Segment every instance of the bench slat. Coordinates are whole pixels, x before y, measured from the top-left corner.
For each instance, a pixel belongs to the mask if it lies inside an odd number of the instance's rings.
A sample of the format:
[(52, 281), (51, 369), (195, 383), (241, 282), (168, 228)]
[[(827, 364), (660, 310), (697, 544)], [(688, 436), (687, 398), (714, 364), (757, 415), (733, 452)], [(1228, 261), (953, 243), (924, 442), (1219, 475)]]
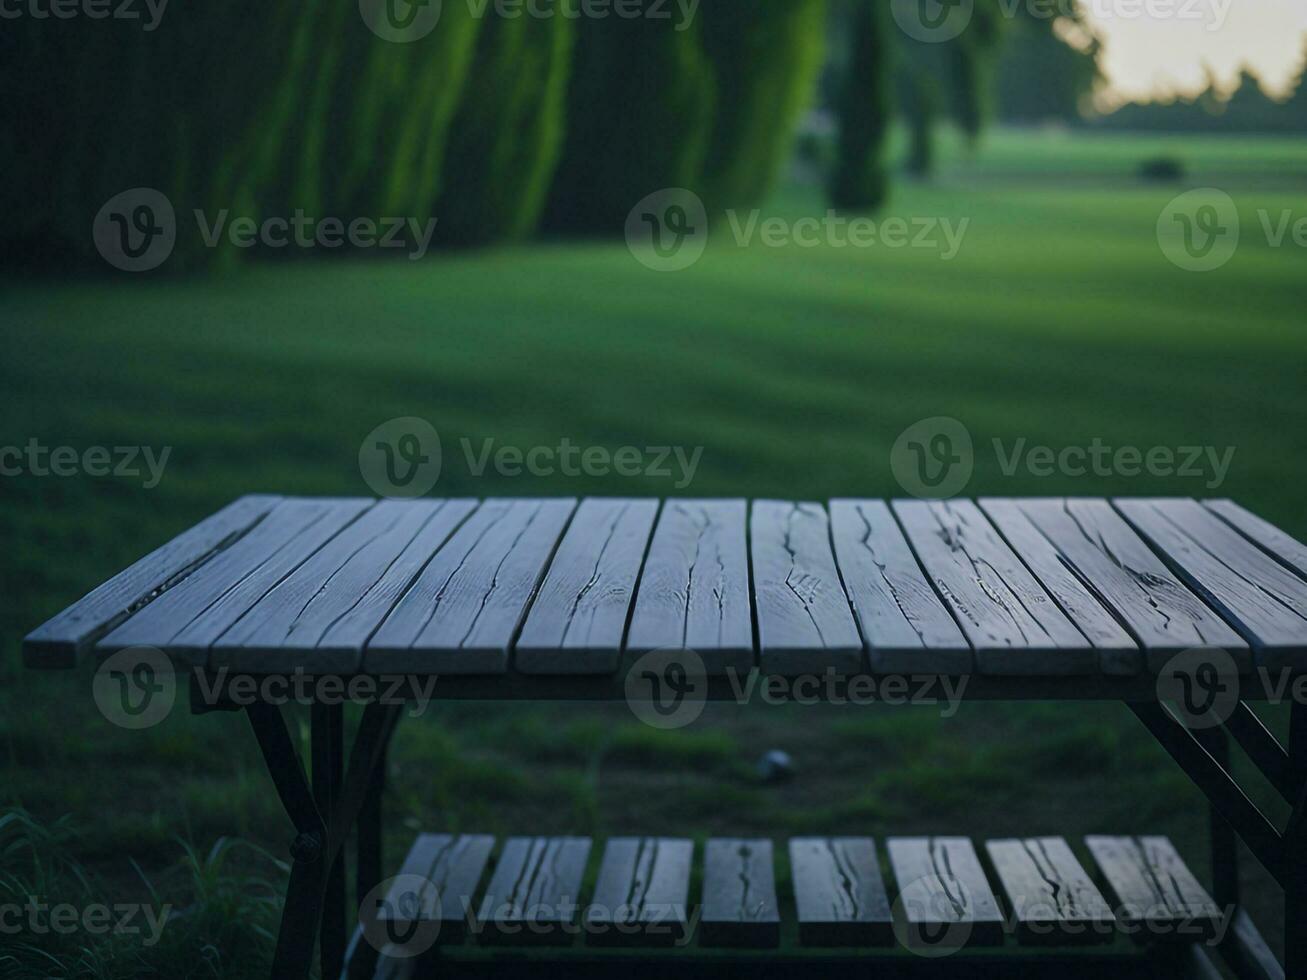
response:
[(802, 945), (823, 947), (889, 945), (894, 939), (891, 908), (872, 838), (795, 838), (788, 842), (799, 924), (799, 935)]
[(169, 541), (108, 580), (31, 632), (23, 641), (24, 663), (31, 667), (60, 668), (72, 667), (91, 646), (134, 612), (245, 534), (276, 506), (280, 498), (268, 495), (245, 495)]
[(977, 668), (981, 673), (1003, 675), (1073, 675), (1099, 673), (1099, 655), (1005, 543), (975, 504), (969, 501), (896, 501), (892, 505), (920, 562), (930, 576), (975, 649)]
[(686, 938), (690, 878), (694, 847), (691, 840), (663, 838), (613, 838), (606, 845), (593, 899), (586, 912), (587, 942), (599, 946), (673, 946)]
[[(397, 933), (403, 933), (415, 923), (440, 922), (438, 938), (442, 944), (458, 943), (465, 940), (477, 887), (482, 878), (496, 839), (487, 835), (462, 835), (422, 834), (415, 842), (382, 906), (374, 911), (379, 919), (390, 920)], [(424, 879), (429, 884), (414, 895), (412, 878)]]
[[(209, 666), (250, 672), (279, 673), (302, 668), (317, 674), (350, 674), (359, 670), (362, 641), (355, 645), (348, 640), (359, 631), (358, 621), (345, 623), (347, 615), (357, 614), (370, 621), (362, 624), (362, 633), (370, 634), (390, 606), (378, 610), (376, 601), (407, 585), (412, 575), (433, 554), (468, 508), (467, 502), (455, 501), (448, 520), (440, 520), (446, 502), (426, 500), (386, 500), (377, 504), (342, 531), (263, 597), (211, 646)], [(380, 591), (365, 603), (374, 587)], [(387, 579), (392, 573), (403, 580)]]
[(1119, 499), (1113, 502), (1125, 518), (1169, 560), (1187, 584), (1219, 611), (1254, 647), (1259, 665), (1271, 669), (1294, 669), (1307, 665), (1307, 583), (1194, 500)]
[(866, 642), (871, 670), (878, 673), (931, 673), (961, 675), (972, 672), (972, 650), (949, 610), (943, 605), (923, 573), (886, 502), (878, 500), (833, 500), (830, 504), (831, 530), (838, 567)]
[(1075, 570), (1116, 613), (1143, 645), (1148, 669), (1155, 674), (1163, 670), (1172, 656), (1189, 649), (1206, 646), (1223, 648), (1244, 665), (1251, 666), (1249, 646), (1220, 617), (1187, 588), (1105, 500), (1071, 499), (1041, 499), (1037, 500), (985, 500), (981, 505), (1005, 534), (1025, 522), (1043, 537), (1059, 562)]
[(364, 670), (373, 673), (458, 674), (501, 674), (507, 672), (509, 647), (577, 501), (573, 499), (544, 500), (490, 500), (483, 503), (436, 554), (371, 639), (363, 656)]
[(590, 498), (581, 503), (559, 547), (515, 647), (515, 668), (523, 673), (572, 675), (611, 674), (617, 670), (629, 609), (659, 504), (656, 500), (608, 499)]
[(1307, 576), (1307, 546), (1264, 519), (1254, 514), (1231, 500), (1205, 500), (1204, 506), (1249, 539), (1301, 575)]
[(707, 947), (774, 948), (780, 943), (779, 916), (775, 890), (772, 844), (770, 840), (712, 839), (706, 842), (700, 944)]
[(1068, 617), (1099, 652), (1101, 669), (1106, 674), (1134, 676), (1144, 669), (1144, 656), (1139, 646), (1113, 615), (1068, 566), (1059, 550), (1013, 501), (980, 501), (982, 509), (1012, 549), (1031, 571)]
[(940, 945), (946, 948), (1002, 945), (1004, 938), (1004, 919), (970, 840), (957, 837), (925, 837), (921, 838), (890, 838), (887, 846), (899, 894), (898, 902), (907, 923), (909, 945)]
[(178, 662), (188, 666), (205, 666), (210, 646), (271, 589), (376, 502), (370, 499), (288, 499), (281, 503), (241, 539), (208, 562), (113, 631), (96, 645), (99, 651), (109, 653), (131, 646), (151, 646), (167, 651)]
[(820, 674), (829, 668), (848, 676), (862, 671), (863, 644), (834, 561), (826, 512), (819, 504), (755, 500), (751, 514), (751, 549), (754, 591), (759, 635), (760, 666), (768, 674), (787, 675)]
[(986, 848), (1016, 922), (1018, 939), (1022, 944), (1041, 945), (1100, 944), (1113, 942), (1115, 918), (1110, 908), (1062, 837), (988, 840)]
[(1195, 942), (1215, 937), (1223, 913), (1184, 863), (1168, 838), (1157, 836), (1128, 837), (1095, 835), (1084, 839), (1115, 899), (1117, 919), (1133, 928), (1148, 930), (1141, 938), (1152, 941)]
[(627, 650), (637, 655), (661, 649), (696, 651), (702, 657), (707, 674), (720, 675), (730, 670), (747, 671), (754, 665), (754, 645), (747, 550), (747, 506), (744, 500), (669, 500), (662, 510), (644, 566), (627, 639)]
[(480, 909), (481, 942), (489, 944), (564, 945), (570, 944), (578, 909), (579, 893), (591, 846), (590, 838), (564, 837), (513, 837), (508, 840), (490, 881)]

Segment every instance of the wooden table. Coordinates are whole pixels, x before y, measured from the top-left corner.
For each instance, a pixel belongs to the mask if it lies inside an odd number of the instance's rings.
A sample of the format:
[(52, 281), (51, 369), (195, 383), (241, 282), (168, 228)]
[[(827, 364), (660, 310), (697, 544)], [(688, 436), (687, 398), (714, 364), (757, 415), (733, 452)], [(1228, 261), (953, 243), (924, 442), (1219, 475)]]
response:
[[(306, 976), (319, 931), (325, 976), (339, 970), (346, 932), (342, 846), (357, 828), (360, 895), (381, 880), (380, 803), (386, 747), (403, 704), (384, 698), (368, 705), (346, 765), (341, 703), (314, 703), (311, 774), (306, 777), (277, 704), (236, 696), (238, 682), (253, 677), (432, 678), (436, 699), (629, 700), (661, 698), (659, 682), (698, 699), (737, 699), (742, 675), (778, 679), (773, 691), (797, 691), (796, 677), (876, 684), (894, 676), (964, 678), (971, 699), (1123, 700), (1212, 802), (1217, 901), (1237, 902), (1236, 833), (1286, 890), (1289, 975), (1307, 976), (1307, 810), (1307, 706), (1295, 698), (1287, 749), (1262, 726), (1246, 702), (1306, 694), (1307, 610), (1307, 547), (1230, 501), (1131, 499), (838, 500), (823, 504), (758, 500), (526, 499), (384, 501), (250, 496), (236, 501), (118, 574), (26, 637), (23, 658), (32, 667), (72, 667), (86, 654), (153, 649), (190, 674), (196, 710), (245, 709), (298, 835), (277, 957), (278, 976)], [(1273, 824), (1245, 795), (1227, 766), (1231, 735), (1293, 809), (1283, 829)], [(633, 665), (653, 686), (631, 684)], [(805, 687), (823, 698), (830, 684)]]

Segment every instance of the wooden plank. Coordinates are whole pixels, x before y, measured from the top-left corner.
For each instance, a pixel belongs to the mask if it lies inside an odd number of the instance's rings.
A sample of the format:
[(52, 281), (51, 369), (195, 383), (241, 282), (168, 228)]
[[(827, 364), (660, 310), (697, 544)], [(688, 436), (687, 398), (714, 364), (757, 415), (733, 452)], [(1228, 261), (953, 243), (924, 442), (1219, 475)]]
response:
[(693, 650), (701, 656), (707, 673), (714, 676), (733, 671), (747, 672), (755, 663), (747, 545), (747, 506), (744, 500), (669, 500), (662, 510), (643, 569), (627, 640), (627, 651), (636, 655), (658, 650)]
[(832, 669), (847, 676), (861, 672), (863, 644), (835, 564), (826, 512), (819, 504), (761, 500), (752, 504), (750, 533), (753, 581), (759, 636), (760, 667), (767, 673), (792, 676), (823, 673)]
[(986, 842), (986, 849), (1004, 892), (1010, 912), (1015, 920), (1019, 943), (1034, 945), (1100, 944), (1112, 942), (1115, 936), (1115, 918), (1108, 904), (1080, 864), (1063, 837), (994, 840)]
[(514, 667), (526, 674), (581, 675), (610, 674), (617, 671), (630, 607), (659, 504), (657, 500), (611, 499), (590, 498), (581, 503), (558, 549), (514, 649)]
[(482, 942), (488, 944), (565, 945), (571, 942), (575, 927), (581, 885), (591, 846), (590, 838), (562, 837), (514, 837), (507, 841), (484, 897), (479, 915)]
[(893, 922), (890, 904), (872, 838), (795, 838), (788, 842), (799, 924), (799, 938), (803, 945), (828, 947), (890, 945), (894, 942)]
[(473, 506), (469, 501), (411, 500), (383, 500), (338, 534), (265, 595), (211, 646), (209, 666), (256, 673), (281, 673), (299, 669), (318, 674), (353, 674), (360, 668), (362, 645), (392, 606), (394, 600)]
[(1144, 667), (1144, 656), (1138, 645), (1112, 613), (1065, 562), (1061, 554), (1021, 510), (1002, 501), (981, 501), (982, 508), (1008, 544), (1077, 628), (1099, 652), (1101, 670), (1106, 674), (1131, 675), (1140, 673)]
[(972, 845), (966, 837), (919, 837), (915, 838), (891, 838), (886, 844), (898, 889), (898, 904), (905, 920), (908, 944), (949, 948), (1002, 945), (1004, 938), (1004, 919)]
[(1253, 645), (1258, 664), (1271, 670), (1307, 668), (1307, 582), (1262, 550), (1220, 518), (1191, 499), (1119, 499), (1114, 502), (1119, 512), (1156, 548), (1162, 552), (1186, 584), (1217, 609), (1238, 632)]
[(100, 638), (243, 535), (277, 505), (280, 498), (268, 495), (243, 496), (142, 558), (32, 631), (23, 641), (23, 661), (30, 667), (69, 668)]
[(131, 646), (152, 646), (170, 653), (176, 661), (188, 666), (205, 666), (210, 645), (277, 584), (374, 503), (373, 499), (289, 499), (283, 501), (247, 534), (125, 622), (97, 644), (97, 651), (108, 654)]
[(1300, 575), (1307, 576), (1307, 545), (1299, 541), (1269, 522), (1230, 500), (1204, 500), (1203, 505), (1247, 538)]
[(599, 946), (673, 946), (684, 942), (687, 937), (687, 913), (694, 844), (689, 840), (662, 838), (613, 838), (606, 846), (593, 898), (585, 916), (587, 943)]
[(1100, 672), (1100, 656), (997, 533), (975, 504), (969, 501), (897, 501), (892, 506), (921, 564), (974, 647), (977, 667), (981, 673), (1007, 675), (1080, 675)]
[(1054, 560), (1082, 581), (1122, 620), (1145, 651), (1148, 670), (1159, 674), (1176, 654), (1199, 647), (1217, 647), (1229, 651), (1238, 664), (1251, 666), (1251, 654), (1246, 643), (1202, 600), (1192, 593), (1104, 499), (1040, 499), (1036, 500), (985, 500), (981, 505), (1006, 536), (1021, 535), (1024, 541), (1037, 533), (1045, 542), (1044, 565)]
[(1114, 899), (1117, 918), (1141, 939), (1153, 942), (1196, 942), (1210, 939), (1217, 934), (1223, 913), (1186, 866), (1168, 839), (1160, 836), (1130, 837), (1096, 835), (1084, 838)]
[(700, 942), (705, 947), (773, 948), (780, 944), (779, 918), (774, 879), (772, 844), (770, 840), (712, 839), (707, 842), (705, 854)]
[(1222, 952), (1232, 963), (1238, 976), (1252, 980), (1284, 980), (1285, 974), (1284, 969), (1246, 911), (1241, 909), (1235, 912), (1226, 943), (1222, 947)]
[(973, 666), (971, 646), (923, 573), (886, 502), (878, 500), (833, 500), (830, 504), (831, 529), (835, 554), (841, 576), (866, 642), (871, 670), (878, 673), (929, 673), (959, 675), (971, 673)]
[(453, 674), (501, 674), (507, 671), (510, 645), (576, 503), (574, 499), (486, 500), (440, 549), (369, 642), (364, 654), (364, 670), (373, 673)]
[(438, 940), (444, 946), (465, 940), (477, 889), (494, 848), (495, 837), (487, 835), (421, 834), (414, 843), (381, 907), (375, 910), (378, 920), (387, 920), (394, 931), (401, 934), (411, 931), (414, 924), (439, 923)]

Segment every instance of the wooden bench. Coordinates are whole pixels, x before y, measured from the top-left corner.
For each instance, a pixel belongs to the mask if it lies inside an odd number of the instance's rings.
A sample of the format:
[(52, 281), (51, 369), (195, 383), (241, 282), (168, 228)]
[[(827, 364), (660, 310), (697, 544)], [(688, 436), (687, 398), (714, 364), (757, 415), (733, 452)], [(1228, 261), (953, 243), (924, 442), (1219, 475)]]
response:
[(892, 837), (884, 844), (893, 883), (886, 882), (876, 842), (870, 837), (791, 838), (787, 849), (791, 900), (781, 912), (771, 840), (710, 839), (701, 850), (699, 900), (691, 901), (696, 846), (689, 839), (617, 837), (606, 842), (587, 901), (583, 886), (594, 851), (588, 838), (509, 837), (492, 860), (492, 836), (423, 834), (374, 910), (385, 931), (355, 937), (355, 953), (384, 939), (378, 976), (421, 975), (436, 955), (448, 959), (465, 946), (539, 945), (585, 948), (697, 947), (766, 950), (781, 946), (783, 927), (799, 948), (862, 949), (903, 946), (933, 957), (1012, 946), (1099, 947), (1125, 939), (1139, 945), (1183, 948), (1170, 964), (1207, 963), (1236, 910), (1219, 908), (1165, 837), (1089, 837), (1084, 841), (1091, 872), (1062, 837), (989, 840), (980, 853), (966, 837)]
[[(360, 895), (381, 881), (380, 808), (386, 747), (403, 706), (383, 700), (367, 704), (347, 758), (341, 704), (315, 700), (308, 773), (274, 702), (237, 697), (237, 682), (254, 678), (438, 678), (434, 698), (490, 700), (627, 700), (635, 709), (674, 687), (678, 698), (737, 700), (741, 672), (771, 680), (817, 677), (876, 682), (894, 676), (966, 678), (965, 698), (1123, 701), (1212, 803), (1214, 895), (1222, 908), (1239, 905), (1236, 835), (1286, 891), (1287, 923), (1307, 921), (1307, 705), (1294, 700), (1288, 745), (1271, 736), (1246, 703), (1284, 696), (1307, 669), (1307, 547), (1233, 502), (1180, 499), (1022, 499), (794, 502), (761, 500), (525, 499), (384, 501), (253, 496), (240, 499), (154, 551), (33, 631), (23, 643), (24, 661), (34, 667), (71, 667), (85, 656), (147, 650), (187, 674), (195, 710), (245, 710), (296, 832), (290, 888), (277, 950), (277, 977), (307, 977), (318, 944), (325, 976), (340, 972), (346, 947), (344, 844), (356, 834)], [(1010, 881), (1036, 887), (1052, 871), (1090, 898), (1068, 850), (992, 841), (984, 850), (1001, 890)], [(738, 875), (704, 897), (697, 941), (732, 943), (775, 932), (777, 921), (738, 922), (712, 912), (740, 901)], [(1288, 820), (1273, 820), (1253, 804), (1228, 766), (1231, 745), (1241, 748), (1291, 810)], [(1249, 976), (1275, 975), (1241, 912), (1221, 953)], [(825, 855), (819, 841), (811, 853), (863, 881), (874, 881), (876, 855), (864, 841)], [(719, 842), (704, 853), (710, 870), (719, 853), (769, 867), (767, 842)], [(654, 859), (637, 841), (619, 847), (605, 882), (619, 890), (625, 873)], [(1285, 938), (1289, 975), (1307, 978), (1307, 931), (1290, 927)], [(845, 933), (847, 924), (811, 922), (801, 931), (808, 939)], [(889, 861), (925, 861), (920, 846), (894, 843)], [(966, 862), (977, 886), (985, 881), (968, 855), (937, 842), (941, 854)], [(1100, 866), (1123, 848), (1101, 842), (1090, 845)], [(583, 865), (586, 858), (570, 844), (557, 859)], [(1085, 903), (1075, 911), (1096, 923), (1103, 907)], [(993, 923), (976, 922), (972, 937), (994, 936)], [(1178, 724), (1198, 709), (1210, 724)], [(870, 920), (855, 927), (869, 937), (879, 926)]]

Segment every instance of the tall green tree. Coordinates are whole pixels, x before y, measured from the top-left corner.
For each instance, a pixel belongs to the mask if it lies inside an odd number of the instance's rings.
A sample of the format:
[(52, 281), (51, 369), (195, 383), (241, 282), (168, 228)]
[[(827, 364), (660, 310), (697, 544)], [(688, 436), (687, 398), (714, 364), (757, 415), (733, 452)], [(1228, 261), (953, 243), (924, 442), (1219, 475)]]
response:
[(565, 0), (545, 4), (555, 15), (545, 18), (534, 17), (494, 18), (483, 27), (465, 98), (452, 124), (438, 213), (437, 239), (445, 243), (474, 244), (518, 239), (536, 230), (561, 153), (566, 130), (567, 97), (576, 21), (558, 14)]
[(716, 110), (703, 179), (703, 193), (711, 205), (719, 208), (749, 206), (765, 198), (792, 152), (794, 131), (802, 113), (812, 104), (825, 53), (826, 0), (707, 0), (700, 11), (704, 21), (704, 43), (716, 83)]
[[(648, 194), (670, 187), (695, 187), (701, 174), (713, 122), (714, 78), (703, 48), (698, 17), (687, 20), (641, 17), (580, 18), (568, 102), (567, 138), (546, 208), (545, 227), (552, 232), (621, 234), (630, 209)], [(645, 0), (644, 11), (669, 9), (666, 5)]]
[(888, 6), (878, 0), (860, 0), (851, 20), (851, 49), (839, 104), (839, 129), (837, 158), (829, 189), (830, 201), (838, 208), (864, 210), (878, 208), (887, 199), (889, 180), (885, 155), (893, 108), (892, 90), (894, 49), (891, 40)]

